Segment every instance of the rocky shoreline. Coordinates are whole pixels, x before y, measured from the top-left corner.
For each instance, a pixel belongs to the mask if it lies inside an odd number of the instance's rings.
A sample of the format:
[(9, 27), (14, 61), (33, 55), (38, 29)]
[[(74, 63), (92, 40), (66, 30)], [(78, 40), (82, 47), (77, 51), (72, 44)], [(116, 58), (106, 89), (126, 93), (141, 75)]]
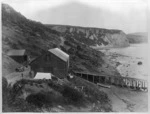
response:
[[(116, 67), (116, 68), (121, 75), (121, 76), (126, 77), (130, 77), (134, 78), (143, 79), (147, 80), (148, 78), (148, 68), (147, 70), (148, 65), (146, 61), (147, 61), (146, 54), (147, 53), (143, 53), (141, 54), (140, 52), (144, 52), (145, 47), (144, 49), (143, 47), (139, 50), (139, 48), (141, 47), (134, 47), (131, 45), (131, 47), (123, 48), (125, 49), (121, 48), (122, 49), (116, 48), (114, 49), (100, 50), (105, 53), (107, 58), (108, 58), (110, 64)], [(133, 51), (136, 49), (137, 48), (137, 51), (138, 49), (139, 53), (137, 53)], [(136, 48), (134, 49), (132, 48)], [(131, 53), (133, 54), (130, 54)], [(134, 54), (135, 53), (137, 54)]]
[[(124, 48), (120, 48), (100, 50), (100, 51), (104, 52), (108, 60), (109, 60), (108, 63), (115, 67), (121, 75), (121, 76), (125, 77), (129, 77), (147, 80), (148, 78), (148, 71), (147, 60), (147, 56), (145, 50), (146, 47), (143, 48), (143, 45), (138, 44), (136, 45), (132, 45), (129, 47)], [(101, 88), (108, 96), (110, 99), (112, 104), (112, 108), (114, 112), (144, 112), (148, 111), (148, 93), (146, 92), (139, 92), (128, 89), (123, 89), (118, 87), (112, 86), (111, 85), (111, 89), (105, 89)]]

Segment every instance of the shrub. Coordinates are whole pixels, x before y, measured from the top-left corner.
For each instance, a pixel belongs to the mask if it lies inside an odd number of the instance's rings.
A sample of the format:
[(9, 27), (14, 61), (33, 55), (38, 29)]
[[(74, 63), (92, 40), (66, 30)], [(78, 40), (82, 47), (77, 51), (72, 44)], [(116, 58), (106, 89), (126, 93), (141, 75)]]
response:
[(69, 102), (71, 102), (74, 103), (72, 102), (79, 103), (83, 102), (84, 98), (83, 100), (83, 94), (75, 89), (66, 85), (64, 85), (64, 90), (62, 91), (62, 95), (69, 100), (67, 101)]
[(57, 94), (59, 93), (52, 91), (54, 92), (45, 92), (41, 93), (41, 92), (36, 94), (32, 94), (27, 97), (26, 100), (28, 103), (33, 104), (38, 107), (40, 108), (44, 106), (48, 106), (49, 107), (50, 106), (51, 107), (55, 105), (55, 104), (59, 105), (57, 104), (63, 104), (63, 101), (64, 99), (61, 94)]
[(27, 102), (35, 105), (39, 107), (42, 107), (43, 105), (48, 103), (48, 102), (44, 94), (40, 93), (36, 94), (32, 94), (30, 95), (26, 98)]

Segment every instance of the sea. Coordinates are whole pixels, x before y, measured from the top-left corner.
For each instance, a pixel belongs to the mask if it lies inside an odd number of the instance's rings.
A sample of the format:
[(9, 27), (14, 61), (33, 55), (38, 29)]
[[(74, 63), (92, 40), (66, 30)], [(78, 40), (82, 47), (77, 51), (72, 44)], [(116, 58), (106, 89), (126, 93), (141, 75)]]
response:
[[(141, 44), (130, 44), (130, 46), (129, 47), (121, 48), (113, 48), (105, 50), (100, 50), (102, 51), (108, 55), (118, 54), (119, 55), (115, 57), (117, 58), (113, 58), (113, 62), (114, 61), (122, 63), (118, 66), (117, 65), (117, 69), (122, 76), (125, 77), (129, 77), (141, 79), (147, 80), (148, 78), (148, 54), (149, 56), (148, 49), (148, 43), (143, 43)], [(140, 62), (143, 64), (138, 64)]]

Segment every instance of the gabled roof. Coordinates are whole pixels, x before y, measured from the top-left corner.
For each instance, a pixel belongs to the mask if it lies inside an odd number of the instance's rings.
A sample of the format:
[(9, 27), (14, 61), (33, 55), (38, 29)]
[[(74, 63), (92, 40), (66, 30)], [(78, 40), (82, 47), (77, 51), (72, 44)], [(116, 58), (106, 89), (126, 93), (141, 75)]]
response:
[(27, 50), (24, 49), (20, 49), (22, 50), (12, 50), (8, 51), (7, 55), (10, 56), (20, 56), (25, 55), (25, 51)]
[(51, 73), (47, 73), (37, 72), (36, 77), (35, 75), (34, 79), (51, 79)]
[(64, 61), (68, 61), (69, 59), (69, 55), (58, 48), (54, 48), (54, 49), (47, 50), (52, 53)]

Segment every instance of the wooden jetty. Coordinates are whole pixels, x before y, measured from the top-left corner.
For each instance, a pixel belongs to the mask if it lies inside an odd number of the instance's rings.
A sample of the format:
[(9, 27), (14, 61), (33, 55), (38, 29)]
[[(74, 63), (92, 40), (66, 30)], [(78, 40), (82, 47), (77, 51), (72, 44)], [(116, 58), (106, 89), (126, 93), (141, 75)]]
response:
[(134, 78), (129, 77), (113, 76), (104, 75), (94, 74), (89, 73), (77, 72), (73, 72), (74, 74), (75, 75), (91, 82), (95, 83), (95, 84), (99, 83), (104, 84), (114, 85), (122, 87), (124, 87), (136, 90), (141, 90), (148, 91), (148, 81), (146, 80)]

